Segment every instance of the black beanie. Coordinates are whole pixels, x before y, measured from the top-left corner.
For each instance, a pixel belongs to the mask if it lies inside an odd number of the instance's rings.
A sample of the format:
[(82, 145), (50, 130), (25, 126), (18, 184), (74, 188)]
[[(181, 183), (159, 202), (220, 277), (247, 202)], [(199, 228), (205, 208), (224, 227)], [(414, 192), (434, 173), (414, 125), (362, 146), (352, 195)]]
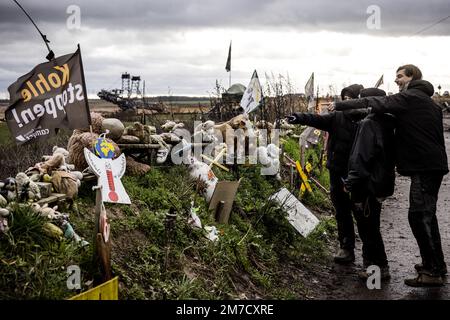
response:
[(365, 97), (378, 96), (386, 96), (386, 92), (384, 90), (376, 88), (369, 88), (361, 90), (360, 95), (361, 98)]
[(362, 85), (358, 84), (354, 84), (347, 87), (343, 88), (341, 92), (341, 96), (342, 100), (344, 100), (344, 96), (348, 96), (353, 99), (354, 99), (358, 98), (361, 90), (365, 88)]

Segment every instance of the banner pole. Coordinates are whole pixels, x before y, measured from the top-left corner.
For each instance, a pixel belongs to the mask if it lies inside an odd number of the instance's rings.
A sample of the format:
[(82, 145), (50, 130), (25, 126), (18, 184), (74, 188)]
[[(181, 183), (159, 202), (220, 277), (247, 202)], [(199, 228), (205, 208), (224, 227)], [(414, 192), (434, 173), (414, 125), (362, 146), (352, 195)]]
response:
[(31, 17), (19, 3), (15, 0), (13, 0), (25, 14), (29, 19), (37, 30), (41, 36), (49, 52), (45, 59), (48, 59), (50, 61), (54, 59), (54, 54), (52, 50), (50, 48), (48, 43), (51, 42), (47, 39), (46, 35), (43, 34), (37, 26), (36, 24)]
[(77, 44), (77, 51), (79, 52), (79, 56), (81, 72), (82, 83), (83, 87), (84, 97), (86, 103), (87, 109), (88, 122), (89, 122), (90, 126), (91, 134), (92, 132), (92, 127), (91, 122), (92, 124), (89, 106), (88, 98), (87, 94), (85, 77), (84, 73), (84, 69), (82, 60), (81, 49), (79, 44)]

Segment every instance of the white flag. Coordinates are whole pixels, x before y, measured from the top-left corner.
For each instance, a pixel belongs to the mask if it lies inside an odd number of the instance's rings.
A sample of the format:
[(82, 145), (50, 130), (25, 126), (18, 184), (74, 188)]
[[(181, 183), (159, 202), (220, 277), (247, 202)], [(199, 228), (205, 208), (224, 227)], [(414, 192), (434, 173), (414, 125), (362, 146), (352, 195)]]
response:
[(383, 80), (384, 75), (382, 75), (375, 85), (375, 88), (377, 88), (384, 83), (384, 78)]
[(305, 86), (305, 95), (307, 99), (308, 103), (308, 112), (313, 112), (315, 107), (314, 98), (314, 72), (313, 72)]
[(314, 72), (313, 72), (305, 86), (305, 95), (308, 99), (309, 98), (314, 96)]
[(256, 70), (255, 70), (253, 74), (250, 82), (244, 93), (239, 106), (243, 107), (244, 113), (249, 113), (255, 109), (261, 104), (263, 97), (262, 90)]

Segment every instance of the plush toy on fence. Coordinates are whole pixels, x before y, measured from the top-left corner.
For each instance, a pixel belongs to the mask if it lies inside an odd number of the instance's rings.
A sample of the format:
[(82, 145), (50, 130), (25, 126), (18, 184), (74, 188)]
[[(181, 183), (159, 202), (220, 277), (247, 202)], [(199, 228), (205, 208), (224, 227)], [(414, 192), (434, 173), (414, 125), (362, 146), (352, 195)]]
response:
[(194, 128), (194, 141), (196, 141), (198, 135), (199, 137), (200, 135), (200, 141), (204, 142), (208, 142), (208, 143), (217, 141), (218, 140), (215, 134), (214, 130), (215, 122), (210, 120), (207, 121), (198, 125)]
[(280, 135), (281, 137), (288, 136), (292, 135), (294, 133), (295, 125), (291, 124), (290, 124), (284, 119), (282, 119), (280, 123)]
[(172, 121), (173, 120), (166, 120), (166, 121), (161, 127), (162, 130), (166, 132), (173, 132), (178, 129), (180, 128), (184, 128), (184, 123)]

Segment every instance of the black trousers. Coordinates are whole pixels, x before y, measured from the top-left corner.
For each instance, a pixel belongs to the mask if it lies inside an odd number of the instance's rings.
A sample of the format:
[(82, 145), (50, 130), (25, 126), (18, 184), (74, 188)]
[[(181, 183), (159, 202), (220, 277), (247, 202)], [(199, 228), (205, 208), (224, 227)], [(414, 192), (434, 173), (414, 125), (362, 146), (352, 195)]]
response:
[(355, 236), (353, 219), (352, 212), (352, 202), (348, 193), (344, 192), (344, 186), (341, 175), (333, 170), (330, 170), (330, 193), (332, 202), (335, 208), (338, 233), (338, 238), (340, 245), (341, 249), (346, 249), (353, 250), (355, 246)]
[(430, 173), (424, 173), (411, 176), (410, 199), (409, 198), (410, 206), (408, 216), (409, 223), (412, 231), (417, 241), (420, 251), (424, 268), (424, 272), (433, 275), (438, 275), (446, 266), (442, 249), (438, 223), (436, 215), (436, 205), (440, 186), (443, 178), (442, 174)]
[(380, 230), (380, 217), (382, 204), (376, 200), (376, 198), (372, 196), (367, 196), (363, 201), (361, 207), (355, 208), (354, 213), (357, 224), (359, 235), (362, 241), (363, 262), (365, 267), (372, 265), (376, 265), (380, 267), (388, 266), (388, 263), (384, 244)]

